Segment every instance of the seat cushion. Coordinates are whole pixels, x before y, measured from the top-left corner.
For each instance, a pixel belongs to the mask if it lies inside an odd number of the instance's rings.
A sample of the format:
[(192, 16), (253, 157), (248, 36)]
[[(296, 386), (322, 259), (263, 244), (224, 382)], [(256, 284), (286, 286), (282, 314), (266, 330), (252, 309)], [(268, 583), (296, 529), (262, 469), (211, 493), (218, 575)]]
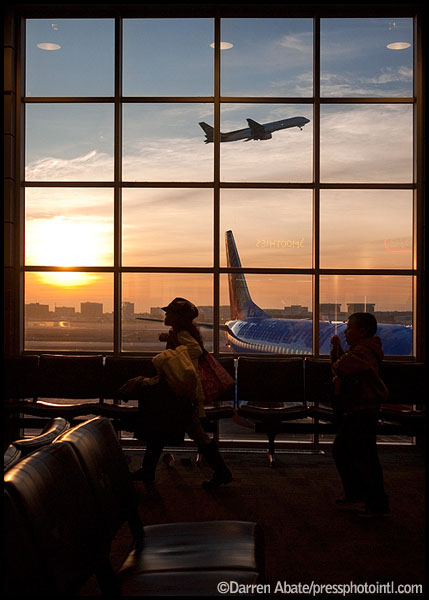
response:
[(225, 582), (229, 584), (232, 580), (234, 586), (250, 586), (258, 585), (260, 578), (259, 574), (251, 571), (197, 571), (150, 573), (136, 573), (124, 578), (121, 588), (122, 596), (202, 596), (226, 595), (219, 590), (226, 589), (221, 586), (218, 590), (218, 584)]
[(142, 552), (132, 551), (121, 568), (121, 573), (128, 572), (138, 573), (147, 572), (176, 571), (193, 571), (221, 569), (234, 570), (248, 570), (264, 574), (263, 544), (262, 531), (256, 523), (237, 521), (210, 521), (206, 522), (177, 523), (147, 526), (144, 529), (144, 546)]
[(309, 416), (308, 412), (305, 406), (301, 405), (291, 407), (267, 408), (255, 406), (248, 404), (249, 405), (242, 406), (237, 410), (237, 414), (242, 417), (249, 419), (253, 421), (264, 422), (270, 423), (270, 424), (293, 420), (304, 419)]

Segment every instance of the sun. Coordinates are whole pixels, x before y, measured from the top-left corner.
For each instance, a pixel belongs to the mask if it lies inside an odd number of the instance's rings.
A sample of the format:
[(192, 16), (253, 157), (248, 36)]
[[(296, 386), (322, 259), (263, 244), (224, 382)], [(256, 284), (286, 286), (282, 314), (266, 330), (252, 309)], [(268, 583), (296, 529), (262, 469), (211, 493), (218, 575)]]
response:
[[(104, 224), (91, 221), (70, 219), (62, 217), (56, 217), (48, 220), (44, 219), (30, 221), (27, 226), (26, 241), (26, 265), (72, 268), (95, 266), (103, 266), (109, 263), (109, 257), (111, 257), (111, 244)], [(93, 282), (96, 275), (92, 273), (69, 271), (39, 272), (39, 278), (41, 282), (60, 287), (71, 287), (87, 285)]]
[(90, 285), (98, 279), (97, 275), (93, 273), (87, 273), (68, 271), (58, 271), (56, 272), (42, 272), (37, 274), (38, 281), (41, 283), (63, 288), (72, 288)]

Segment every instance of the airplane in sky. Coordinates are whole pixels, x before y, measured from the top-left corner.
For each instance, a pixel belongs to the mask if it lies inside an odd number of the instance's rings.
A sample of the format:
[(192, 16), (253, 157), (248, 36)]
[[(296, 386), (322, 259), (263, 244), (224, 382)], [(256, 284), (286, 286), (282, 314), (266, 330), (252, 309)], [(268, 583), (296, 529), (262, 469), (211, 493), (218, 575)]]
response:
[[(241, 140), (247, 141), (254, 140), (264, 140), (271, 139), (273, 132), (292, 127), (297, 127), (301, 129), (305, 124), (309, 123), (309, 119), (302, 116), (298, 116), (277, 121), (261, 124), (249, 118), (247, 119), (248, 128), (237, 130), (225, 133), (220, 132), (220, 142), (229, 142)], [(206, 134), (205, 143), (211, 143), (214, 139), (214, 131), (213, 127), (204, 122), (200, 122), (199, 124)]]
[[(234, 352), (241, 353), (312, 354), (313, 326), (312, 320), (272, 318), (253, 302), (248, 289), (244, 274), (238, 273), (229, 273), (229, 289), (231, 312), (231, 320), (226, 322), (224, 326), (228, 344)], [(385, 355), (412, 355), (412, 328), (404, 325), (378, 323), (377, 335), (381, 338)], [(331, 346), (330, 341), (332, 336), (336, 334), (340, 336), (343, 348), (348, 348), (343, 334), (348, 324), (341, 322), (321, 321), (319, 325), (320, 355), (329, 354)], [(228, 267), (241, 268), (241, 263), (232, 231), (226, 231), (226, 241), (227, 263)]]

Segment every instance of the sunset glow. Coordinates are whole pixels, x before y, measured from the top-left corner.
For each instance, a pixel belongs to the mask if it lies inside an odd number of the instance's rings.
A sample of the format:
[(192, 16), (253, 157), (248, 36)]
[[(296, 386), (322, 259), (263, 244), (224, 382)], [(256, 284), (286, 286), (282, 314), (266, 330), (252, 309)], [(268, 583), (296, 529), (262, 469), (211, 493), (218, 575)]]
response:
[[(240, 130), (250, 122), (267, 123), (303, 115), (307, 126), (280, 130), (273, 137), (219, 144), (205, 144), (200, 122), (215, 126), (213, 33), (215, 20), (208, 19), (124, 19), (122, 23), (122, 89), (119, 97), (115, 96), (115, 19), (59, 19), (54, 26), (62, 52), (41, 52), (36, 45), (53, 32), (52, 23), (44, 19), (27, 21), (26, 96), (40, 98), (25, 105), (25, 241), (26, 303), (41, 304), (52, 317), (58, 305), (79, 316), (82, 304), (96, 304), (111, 331), (114, 300), (113, 279), (130, 327), (135, 315), (164, 305), (175, 296), (187, 296), (212, 315), (217, 280), (222, 311), (228, 313), (227, 275), (215, 269), (227, 267), (224, 234), (233, 230), (243, 269), (264, 269), (263, 273), (249, 273), (248, 281), (259, 306), (282, 311), (287, 306), (304, 307), (312, 315), (314, 280), (318, 278), (320, 302), (340, 304), (343, 312), (350, 303), (375, 304), (376, 310), (413, 311), (414, 190), (413, 57), (409, 49), (394, 53), (385, 47), (393, 40), (386, 19), (320, 19), (320, 105), (314, 103), (314, 22), (312, 18), (221, 19), (222, 38), (229, 40), (228, 51), (220, 53), (220, 92), (225, 99), (219, 106), (220, 132)], [(397, 34), (412, 40), (412, 18), (395, 20)], [(352, 277), (320, 273), (318, 269), (363, 271)], [(372, 275), (372, 270), (389, 271), (389, 277)], [(121, 117), (115, 111), (114, 96), (120, 103)], [(132, 335), (139, 341), (139, 321)]]

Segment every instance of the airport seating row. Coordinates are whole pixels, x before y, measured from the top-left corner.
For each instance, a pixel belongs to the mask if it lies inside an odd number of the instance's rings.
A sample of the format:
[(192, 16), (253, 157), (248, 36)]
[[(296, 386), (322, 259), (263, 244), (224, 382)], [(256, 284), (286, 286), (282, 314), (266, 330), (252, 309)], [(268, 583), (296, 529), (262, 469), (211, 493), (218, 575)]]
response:
[[(95, 355), (25, 355), (5, 359), (4, 368), (4, 404), (5, 424), (4, 441), (6, 445), (17, 438), (21, 428), (39, 428), (55, 417), (62, 417), (72, 422), (81, 417), (97, 415), (111, 418), (116, 429), (134, 432), (135, 423), (139, 413), (137, 402), (125, 403), (121, 401), (120, 388), (127, 380), (137, 376), (153, 377), (156, 373), (150, 357), (118, 357)], [(206, 407), (206, 417), (203, 424), (207, 432), (217, 435), (219, 419), (232, 417), (234, 413), (234, 389), (215, 405)], [(235, 374), (234, 358), (219, 359), (234, 378)]]
[[(60, 417), (73, 421), (80, 417), (91, 415), (105, 416), (112, 419), (116, 430), (134, 431), (135, 420), (139, 412), (138, 406), (121, 403), (119, 389), (125, 381), (138, 375), (152, 377), (155, 373), (151, 359), (146, 357), (81, 356), (73, 355), (28, 355), (7, 359), (4, 371), (6, 382), (5, 421), (9, 428), (5, 437), (9, 442), (17, 438), (18, 427), (40, 427), (40, 418), (45, 420)], [(219, 360), (236, 379), (236, 388), (215, 406), (206, 407), (206, 417), (203, 422), (205, 429), (216, 436), (220, 419), (234, 418), (235, 422), (267, 435), (270, 464), (274, 463), (275, 439), (279, 433), (302, 434), (334, 434), (337, 429), (330, 401), (332, 376), (330, 360), (313, 358), (262, 356), (255, 357), (240, 356), (236, 362), (233, 357), (223, 357)], [(384, 361), (381, 367), (381, 375), (390, 393), (387, 403), (381, 406), (378, 433), (384, 435), (416, 436), (425, 433), (425, 403), (424, 378), (425, 368), (424, 363)]]
[[(117, 597), (130, 596), (200, 595), (217, 595), (219, 582), (232, 580), (244, 585), (256, 585), (265, 581), (263, 532), (257, 523), (242, 521), (215, 521), (172, 523), (144, 526), (144, 503), (139, 504), (135, 488), (130, 476), (126, 460), (110, 420), (104, 417), (95, 417), (67, 430), (46, 446), (31, 453), (5, 472), (4, 481), (5, 513), (5, 547), (4, 556), (6, 596), (41, 596), (68, 597), (80, 594), (89, 578), (96, 576), (101, 595)], [(112, 545), (118, 533), (127, 524), (134, 546), (117, 571), (112, 565), (111, 554)]]

